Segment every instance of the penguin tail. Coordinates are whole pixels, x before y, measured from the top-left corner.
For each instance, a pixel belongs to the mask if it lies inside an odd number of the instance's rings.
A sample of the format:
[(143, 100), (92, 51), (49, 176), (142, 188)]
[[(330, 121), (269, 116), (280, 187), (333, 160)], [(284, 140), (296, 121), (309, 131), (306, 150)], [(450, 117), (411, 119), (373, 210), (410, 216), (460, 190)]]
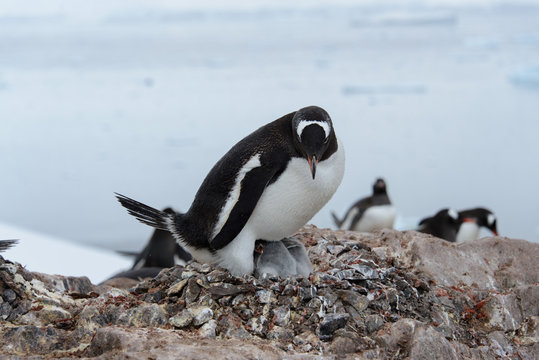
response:
[(332, 213), (331, 211), (331, 215), (334, 222), (336, 226), (336, 227), (340, 229), (341, 228), (342, 222), (333, 211)]
[(174, 223), (174, 218), (175, 214), (158, 210), (123, 195), (115, 193), (117, 199), (121, 205), (127, 209), (129, 214), (133, 216), (141, 222), (154, 228), (169, 231), (169, 224)]
[(2, 252), (10, 248), (18, 243), (18, 240), (14, 239), (10, 240), (0, 240), (0, 252)]

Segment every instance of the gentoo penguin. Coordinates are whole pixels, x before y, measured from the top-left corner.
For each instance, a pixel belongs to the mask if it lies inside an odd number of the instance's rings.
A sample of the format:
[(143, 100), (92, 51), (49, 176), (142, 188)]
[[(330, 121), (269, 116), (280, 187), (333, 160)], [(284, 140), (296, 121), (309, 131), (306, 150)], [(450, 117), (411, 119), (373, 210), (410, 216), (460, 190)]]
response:
[(18, 240), (12, 239), (14, 240), (0, 240), (0, 252), (4, 252), (18, 243)]
[[(167, 268), (176, 265), (184, 265), (192, 259), (192, 256), (181, 246), (177, 243), (172, 235), (169, 231), (160, 229), (155, 229), (149, 241), (143, 250), (139, 253), (134, 253), (122, 252), (123, 254), (136, 256), (133, 266), (131, 270), (150, 267), (163, 268)], [(166, 208), (162, 211), (168, 214), (174, 214), (174, 210), (170, 208)]]
[(453, 209), (443, 209), (436, 213), (434, 216), (422, 219), (419, 224), (417, 231), (429, 234), (451, 242), (455, 242), (457, 231), (461, 223), (457, 212)]
[(331, 214), (336, 225), (339, 229), (363, 232), (371, 232), (386, 228), (392, 230), (396, 215), (396, 209), (391, 203), (387, 194), (386, 183), (382, 178), (378, 178), (373, 185), (373, 194), (358, 201), (348, 210), (342, 221), (333, 213)]
[(456, 241), (459, 242), (474, 240), (479, 237), (480, 228), (484, 227), (492, 232), (496, 236), (498, 236), (497, 227), (497, 220), (495, 215), (490, 210), (483, 208), (472, 208), (474, 209), (463, 210), (458, 213), (461, 224), (458, 230)]
[(308, 276), (313, 270), (312, 265), (302, 242), (295, 238), (286, 238), (281, 241), (268, 241), (258, 240), (256, 243), (257, 249), (254, 260), (255, 264), (255, 276), (260, 277), (265, 274), (283, 277), (291, 275), (299, 275)]
[(256, 240), (278, 241), (294, 233), (305, 224), (323, 207), (336, 191), (344, 175), (344, 150), (336, 136), (330, 116), (324, 109), (316, 106), (309, 106), (286, 115), (258, 129), (234, 145), (212, 168), (201, 185), (189, 210), (185, 213), (168, 214), (119, 194), (117, 198), (129, 213), (145, 224), (171, 232), (180, 245), (186, 248), (197, 261), (222, 266), (235, 275), (252, 274), (254, 269), (253, 252)]

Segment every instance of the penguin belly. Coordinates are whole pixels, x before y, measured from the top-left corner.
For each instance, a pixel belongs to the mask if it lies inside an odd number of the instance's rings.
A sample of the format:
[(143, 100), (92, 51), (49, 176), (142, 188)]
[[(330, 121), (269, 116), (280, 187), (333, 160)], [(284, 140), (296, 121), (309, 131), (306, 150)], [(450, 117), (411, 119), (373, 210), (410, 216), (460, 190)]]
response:
[(396, 208), (392, 205), (381, 205), (369, 207), (364, 213), (361, 218), (358, 222), (354, 229), (355, 231), (364, 232), (372, 232), (383, 229), (393, 229), (393, 227), (396, 215)]
[(342, 180), (344, 173), (344, 153), (340, 144), (338, 150), (329, 159), (319, 162), (316, 172), (316, 176), (313, 180), (306, 158), (292, 158), (285, 169), (276, 181), (267, 186), (243, 229), (233, 241), (218, 251), (220, 265), (230, 269), (232, 273), (251, 273), (254, 267), (253, 262), (253, 251), (256, 240), (278, 241), (296, 232), (310, 220), (329, 200), (336, 191)]
[(480, 228), (476, 223), (472, 222), (463, 222), (458, 231), (457, 235), (456, 242), (463, 242), (476, 240), (479, 236)]

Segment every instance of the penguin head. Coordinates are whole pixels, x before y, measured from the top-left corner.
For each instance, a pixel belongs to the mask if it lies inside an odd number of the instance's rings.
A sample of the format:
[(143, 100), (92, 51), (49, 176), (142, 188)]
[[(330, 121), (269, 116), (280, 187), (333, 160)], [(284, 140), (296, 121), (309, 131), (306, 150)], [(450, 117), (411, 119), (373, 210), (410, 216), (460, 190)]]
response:
[(310, 106), (298, 110), (294, 115), (292, 121), (292, 126), (295, 145), (301, 154), (307, 159), (313, 179), (315, 179), (317, 163), (323, 158), (324, 154), (328, 148), (331, 138), (335, 137), (331, 119), (327, 112), (322, 108), (315, 106)]
[(477, 223), (480, 226), (486, 227), (489, 230), (496, 236), (498, 236), (497, 227), (497, 219), (495, 215), (489, 210), (484, 208), (478, 208), (477, 211), (478, 214)]
[(476, 208), (472, 209), (463, 211), (459, 214), (461, 221), (466, 222), (473, 222), (477, 224), (477, 226), (484, 227), (491, 231), (495, 236), (498, 236), (497, 227), (497, 219), (495, 215), (490, 210), (483, 208)]
[(386, 184), (383, 178), (378, 178), (373, 185), (373, 193), (376, 194), (385, 194), (386, 192)]

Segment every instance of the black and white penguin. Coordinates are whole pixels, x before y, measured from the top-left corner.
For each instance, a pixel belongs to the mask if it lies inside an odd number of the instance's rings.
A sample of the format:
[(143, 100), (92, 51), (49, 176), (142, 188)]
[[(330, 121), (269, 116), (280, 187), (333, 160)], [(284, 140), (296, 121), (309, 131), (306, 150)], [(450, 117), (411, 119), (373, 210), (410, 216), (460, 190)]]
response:
[[(167, 268), (176, 265), (184, 265), (192, 259), (192, 256), (181, 246), (177, 242), (169, 231), (160, 229), (155, 229), (150, 239), (147, 244), (141, 252), (136, 253), (121, 251), (122, 254), (135, 257), (135, 261), (131, 270), (150, 267), (163, 268)], [(170, 208), (166, 208), (162, 211), (168, 214), (175, 214), (174, 210)]]
[(129, 213), (145, 224), (171, 232), (180, 245), (186, 248), (197, 261), (222, 266), (236, 275), (251, 274), (254, 269), (253, 252), (256, 240), (278, 241), (294, 233), (311, 219), (330, 199), (340, 185), (344, 172), (344, 151), (336, 136), (330, 116), (320, 107), (310, 106), (288, 114), (260, 128), (237, 143), (215, 164), (201, 185), (189, 210), (185, 213), (167, 214), (119, 194), (117, 198)]
[(434, 215), (434, 216), (422, 219), (419, 224), (417, 231), (429, 234), (448, 241), (452, 243), (456, 241), (457, 232), (461, 222), (460, 221), (457, 211), (453, 209), (442, 209)]
[(456, 242), (461, 242), (475, 240), (479, 237), (480, 228), (483, 227), (491, 231), (496, 236), (498, 236), (497, 227), (497, 219), (493, 212), (485, 208), (475, 208), (459, 211), (459, 219), (461, 224), (458, 230)]
[(331, 214), (335, 224), (339, 229), (363, 232), (372, 232), (383, 229), (392, 229), (393, 227), (396, 215), (396, 209), (391, 203), (387, 193), (386, 183), (382, 178), (378, 178), (373, 185), (373, 194), (358, 201), (349, 209), (341, 221), (333, 212)]
[(11, 240), (0, 240), (0, 252), (4, 252), (18, 243), (18, 240), (13, 239)]

